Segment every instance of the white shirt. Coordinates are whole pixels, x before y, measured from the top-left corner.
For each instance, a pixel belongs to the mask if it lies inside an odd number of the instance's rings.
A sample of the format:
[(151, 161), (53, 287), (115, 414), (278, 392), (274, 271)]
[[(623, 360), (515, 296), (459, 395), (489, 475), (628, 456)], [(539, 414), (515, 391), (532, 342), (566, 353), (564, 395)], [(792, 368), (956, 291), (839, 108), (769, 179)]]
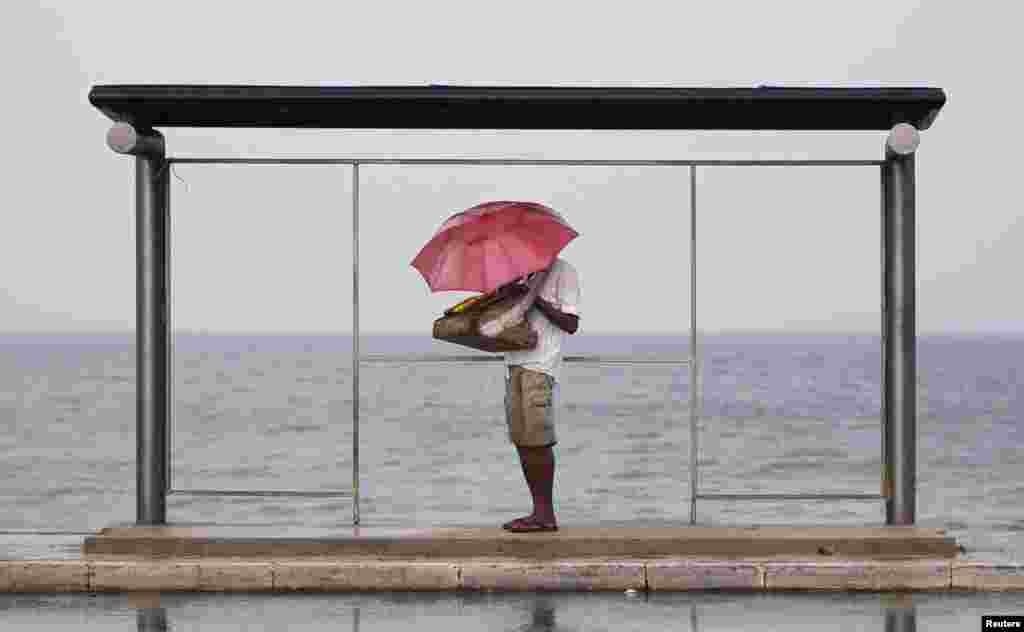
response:
[[(534, 349), (525, 351), (505, 352), (504, 357), (506, 366), (518, 365), (528, 369), (549, 374), (558, 382), (561, 366), (561, 342), (565, 332), (547, 318), (535, 304), (528, 311), (526, 315), (530, 328), (537, 333), (538, 342)], [(558, 257), (550, 267), (546, 278), (537, 295), (555, 306), (559, 311), (580, 316), (580, 290), (578, 273), (572, 265)]]

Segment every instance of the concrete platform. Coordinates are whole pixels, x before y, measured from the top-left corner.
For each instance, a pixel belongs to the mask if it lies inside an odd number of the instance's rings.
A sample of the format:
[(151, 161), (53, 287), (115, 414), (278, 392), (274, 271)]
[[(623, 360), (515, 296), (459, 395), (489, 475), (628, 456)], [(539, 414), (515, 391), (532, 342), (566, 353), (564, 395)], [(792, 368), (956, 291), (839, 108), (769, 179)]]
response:
[(771, 527), (607, 526), (568, 526), (555, 533), (512, 534), (493, 527), (402, 528), (346, 527), (326, 530), (290, 529), (279, 526), (175, 524), (164, 527), (139, 527), (124, 523), (85, 537), (79, 559), (0, 559), (0, 592), (260, 591), (265, 592), (320, 591), (659, 591), (720, 590), (771, 591), (932, 591), (955, 590), (986, 591), (1024, 590), (1024, 565), (959, 559), (957, 544), (941, 530), (907, 527)]
[(346, 527), (324, 530), (255, 526), (231, 526), (176, 524), (152, 528), (128, 524), (103, 528), (97, 535), (86, 537), (81, 549), (84, 557), (115, 556), (158, 558), (275, 557), (340, 557), (415, 558), (443, 560), (492, 556), (533, 560), (551, 560), (595, 557), (631, 559), (661, 557), (695, 557), (725, 559), (743, 559), (781, 556), (826, 559), (833, 557), (878, 559), (955, 558), (960, 548), (942, 529), (910, 527), (803, 527), (769, 526), (735, 527), (665, 526), (649, 527), (566, 526), (555, 532), (511, 534), (496, 527), (453, 527), (432, 529), (369, 527)]

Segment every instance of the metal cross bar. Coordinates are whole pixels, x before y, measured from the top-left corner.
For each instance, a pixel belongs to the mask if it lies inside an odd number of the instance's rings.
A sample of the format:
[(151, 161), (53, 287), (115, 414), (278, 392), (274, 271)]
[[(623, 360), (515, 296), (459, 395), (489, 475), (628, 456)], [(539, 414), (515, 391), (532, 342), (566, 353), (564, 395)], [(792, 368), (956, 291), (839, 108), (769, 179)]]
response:
[(852, 493), (826, 494), (752, 494), (741, 493), (737, 494), (710, 494), (698, 493), (695, 498), (710, 500), (882, 500), (886, 498), (879, 494)]
[(594, 160), (520, 159), (395, 159), (373, 158), (304, 159), (270, 158), (167, 158), (168, 163), (193, 164), (265, 164), (288, 165), (378, 165), (511, 166), (517, 165), (530, 166), (733, 166), (881, 166), (885, 161), (873, 160), (792, 160), (788, 159), (772, 160)]
[[(365, 363), (430, 362), (443, 362), (466, 363), (488, 362), (496, 363), (505, 361), (502, 356), (426, 354), (379, 354), (362, 356), (361, 361)], [(691, 359), (671, 358), (653, 358), (639, 359), (635, 356), (593, 355), (566, 355), (562, 357), (562, 362), (573, 363), (604, 364), (665, 364), (686, 365), (691, 363)]]
[(170, 489), (167, 494), (202, 496), (235, 496), (300, 497), (339, 497), (352, 498), (352, 492), (340, 490), (336, 491), (307, 491), (299, 490), (295, 491), (285, 490), (192, 490)]

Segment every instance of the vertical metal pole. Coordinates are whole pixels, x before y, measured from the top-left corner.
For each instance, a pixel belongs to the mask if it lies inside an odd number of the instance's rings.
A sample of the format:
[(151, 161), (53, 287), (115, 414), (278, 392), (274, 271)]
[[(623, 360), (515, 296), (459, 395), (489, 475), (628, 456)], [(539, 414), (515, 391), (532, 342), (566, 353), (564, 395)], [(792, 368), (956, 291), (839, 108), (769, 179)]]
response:
[(699, 418), (697, 411), (700, 399), (697, 391), (699, 363), (697, 358), (696, 329), (696, 165), (690, 165), (691, 203), (691, 326), (690, 353), (690, 438), (691, 442), (690, 459), (691, 485), (691, 505), (690, 520), (691, 524), (696, 524), (696, 504), (698, 489), (698, 430), (697, 425)]
[(153, 129), (136, 130), (130, 125), (122, 123), (114, 126), (108, 134), (108, 145), (115, 151), (136, 156), (136, 256), (137, 268), (136, 291), (137, 429), (137, 523), (148, 525), (166, 524), (168, 383), (168, 270), (167, 223), (169, 204), (169, 176), (163, 136)]
[(887, 276), (888, 272), (887, 257), (887, 201), (886, 170), (883, 164), (879, 169), (881, 189), (880, 198), (880, 213), (881, 257), (880, 266), (881, 280), (880, 284), (881, 292), (881, 356), (880, 360), (881, 440), (881, 495), (887, 499), (892, 498), (892, 478), (889, 465), (891, 461), (888, 451), (888, 437), (891, 432), (891, 421), (887, 413), (887, 351), (889, 344), (888, 324), (887, 287)]
[(360, 389), (359, 384), (360, 352), (359, 341), (360, 337), (359, 316), (359, 222), (359, 164), (354, 162), (353, 167), (353, 280), (353, 337), (352, 341), (353, 365), (353, 524), (357, 526), (360, 522), (359, 503), (360, 499), (359, 452), (359, 409)]
[(914, 153), (919, 143), (918, 131), (906, 123), (893, 127), (886, 142), (884, 171), (886, 227), (885, 272), (886, 342), (885, 346), (884, 403), (887, 436), (885, 442), (891, 494), (886, 498), (886, 524), (891, 525), (914, 525), (916, 510), (916, 341), (915, 200)]
[(174, 351), (171, 336), (173, 319), (172, 310), (171, 257), (172, 244), (170, 212), (171, 164), (167, 162), (164, 172), (165, 176), (163, 185), (164, 197), (164, 258), (163, 256), (165, 303), (164, 315), (165, 355), (165, 381), (166, 385), (165, 422), (165, 447), (163, 459), (165, 499), (173, 487), (172, 453), (173, 439), (173, 404), (174, 400), (173, 383), (173, 355)]

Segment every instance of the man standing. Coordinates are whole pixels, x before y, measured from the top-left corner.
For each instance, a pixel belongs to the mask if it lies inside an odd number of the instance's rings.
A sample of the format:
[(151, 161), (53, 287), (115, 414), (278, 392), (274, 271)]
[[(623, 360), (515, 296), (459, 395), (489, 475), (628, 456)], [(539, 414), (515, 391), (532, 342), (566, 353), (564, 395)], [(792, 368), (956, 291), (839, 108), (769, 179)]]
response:
[(509, 439), (516, 446), (525, 478), (533, 500), (533, 513), (504, 524), (503, 529), (516, 532), (553, 531), (558, 529), (552, 499), (555, 464), (552, 447), (557, 443), (554, 427), (561, 359), (561, 344), (563, 333), (575, 334), (578, 328), (580, 309), (580, 292), (578, 275), (573, 265), (558, 257), (547, 270), (527, 276), (527, 285), (532, 289), (541, 284), (533, 304), (525, 314), (530, 328), (537, 333), (537, 346), (531, 350), (504, 353), (507, 367), (505, 405)]

